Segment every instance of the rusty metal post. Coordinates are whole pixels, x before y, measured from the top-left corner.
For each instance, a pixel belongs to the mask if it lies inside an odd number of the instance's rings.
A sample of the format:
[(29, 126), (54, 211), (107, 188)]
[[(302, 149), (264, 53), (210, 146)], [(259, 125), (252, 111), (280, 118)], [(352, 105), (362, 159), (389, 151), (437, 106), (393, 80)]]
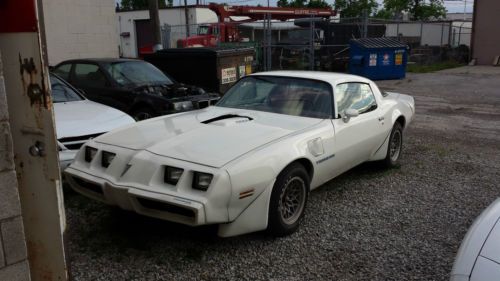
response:
[(19, 189), (19, 193), (31, 275), (31, 280), (67, 280), (68, 276), (63, 239), (66, 223), (58, 158), (58, 148), (55, 132), (49, 75), (46, 55), (41, 51), (45, 44), (43, 9), (41, 0), (24, 0), (22, 1), (9, 1), (9, 4), (0, 8), (0, 51), (2, 55), (6, 94), (7, 98), (12, 136), (14, 146), (15, 164)]

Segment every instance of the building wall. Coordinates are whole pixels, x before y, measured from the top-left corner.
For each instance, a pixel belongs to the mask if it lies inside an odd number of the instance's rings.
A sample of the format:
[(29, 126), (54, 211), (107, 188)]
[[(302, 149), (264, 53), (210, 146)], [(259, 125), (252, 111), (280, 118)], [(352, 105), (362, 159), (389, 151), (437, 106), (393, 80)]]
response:
[(115, 0), (43, 0), (43, 9), (49, 65), (54, 65), (62, 61), (67, 59), (91, 57), (119, 57), (118, 47), (119, 43), (116, 23)]
[(406, 37), (421, 37), (420, 43), (421, 45), (436, 46), (441, 46), (449, 43), (451, 39), (450, 36), (450, 28), (451, 22), (426, 22), (424, 23), (417, 22), (413, 23), (394, 23), (386, 24), (386, 36), (391, 37), (395, 37), (399, 34)]
[(477, 59), (477, 64), (484, 65), (491, 65), (495, 56), (500, 55), (500, 36), (498, 36), (498, 30), (500, 26), (500, 1), (496, 0), (476, 0), (474, 4), (473, 30), (472, 41), (472, 58)]
[[(149, 11), (145, 10), (141, 10), (139, 11), (126, 11), (117, 13), (117, 18), (119, 33), (121, 35), (119, 41), (121, 52), (121, 56), (126, 57), (138, 57), (137, 48), (137, 37), (135, 27), (135, 20), (145, 20), (149, 19)], [(176, 7), (172, 8), (164, 9), (159, 10), (160, 26), (169, 25), (171, 30), (170, 35), (170, 46), (175, 47), (177, 39), (182, 38), (186, 36), (185, 19), (185, 12), (183, 7)], [(189, 21), (192, 26), (190, 30), (190, 34), (196, 34), (196, 25), (202, 23), (208, 23), (217, 22), (217, 16), (207, 8), (203, 8), (192, 6), (188, 8)]]
[(1, 53), (0, 54), (0, 156), (0, 280), (18, 281), (25, 280), (30, 280), (30, 272), (27, 258), (27, 254), (24, 231), (21, 213), (21, 209), (16, 174), (14, 166), (13, 144), (12, 140), (4, 81)]

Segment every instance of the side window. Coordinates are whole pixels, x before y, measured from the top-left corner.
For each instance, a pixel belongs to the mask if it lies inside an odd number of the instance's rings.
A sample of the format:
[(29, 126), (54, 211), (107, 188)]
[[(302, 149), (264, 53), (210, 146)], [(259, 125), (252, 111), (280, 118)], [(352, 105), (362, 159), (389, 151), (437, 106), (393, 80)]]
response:
[(340, 114), (343, 114), (344, 111), (350, 108), (358, 110), (359, 114), (362, 114), (376, 109), (377, 107), (376, 101), (373, 93), (369, 85), (364, 83), (343, 83), (336, 86), (334, 94), (337, 105), (337, 109)]
[(93, 87), (106, 87), (106, 79), (102, 72), (100, 71), (98, 66), (94, 64), (77, 63), (74, 72), (75, 76), (76, 84), (80, 86)]
[(71, 69), (72, 64), (64, 64), (62, 65), (57, 67), (53, 72), (62, 78), (67, 81), (69, 81), (69, 77)]

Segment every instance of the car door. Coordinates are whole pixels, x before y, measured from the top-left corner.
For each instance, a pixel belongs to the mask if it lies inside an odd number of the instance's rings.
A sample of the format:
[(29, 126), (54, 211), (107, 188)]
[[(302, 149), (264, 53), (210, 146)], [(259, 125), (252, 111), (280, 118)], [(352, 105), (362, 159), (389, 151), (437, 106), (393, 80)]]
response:
[(71, 82), (76, 88), (81, 89), (85, 91), (85, 95), (88, 99), (117, 108), (116, 104), (112, 98), (109, 93), (112, 89), (111, 84), (107, 78), (101, 70), (97, 64), (84, 62), (78, 62), (74, 64), (73, 70), (73, 74), (71, 77)]
[[(369, 159), (376, 147), (381, 145), (381, 136), (381, 132), (384, 126), (385, 121), (381, 114), (377, 101), (369, 84), (358, 82), (348, 82), (336, 85), (334, 92), (336, 118), (332, 120), (335, 133), (335, 158), (336, 158), (334, 170), (340, 173), (349, 169)], [(359, 115), (355, 117), (347, 117), (345, 112), (349, 109), (355, 109)]]

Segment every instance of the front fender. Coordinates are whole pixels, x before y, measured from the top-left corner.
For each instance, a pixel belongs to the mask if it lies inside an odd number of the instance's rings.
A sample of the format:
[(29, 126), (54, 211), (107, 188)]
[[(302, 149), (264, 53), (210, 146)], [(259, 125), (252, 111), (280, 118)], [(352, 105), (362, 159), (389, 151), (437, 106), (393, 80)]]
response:
[(330, 120), (326, 120), (325, 124), (312, 128), (305, 132), (298, 132), (294, 135), (288, 136), (273, 142), (257, 150), (250, 152), (231, 162), (225, 168), (229, 174), (232, 187), (232, 192), (228, 207), (229, 219), (231, 221), (235, 220), (254, 200), (268, 189), (272, 189), (274, 181), (281, 171), (291, 163), (299, 159), (307, 159), (312, 165), (315, 171), (316, 160), (309, 150), (308, 145), (309, 141), (322, 137), (326, 139), (327, 134), (332, 134), (332, 129), (328, 125)]

